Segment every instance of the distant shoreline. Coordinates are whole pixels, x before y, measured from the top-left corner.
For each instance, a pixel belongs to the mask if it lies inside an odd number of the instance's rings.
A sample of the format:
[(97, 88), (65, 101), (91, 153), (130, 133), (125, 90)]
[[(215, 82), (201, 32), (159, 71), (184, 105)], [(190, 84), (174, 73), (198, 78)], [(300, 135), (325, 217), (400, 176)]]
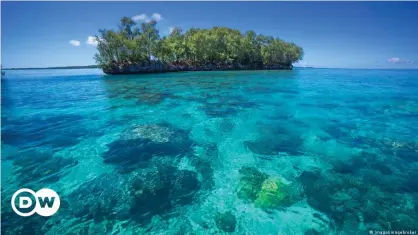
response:
[[(401, 71), (408, 70), (418, 70), (418, 68), (337, 68), (317, 67), (309, 67), (293, 66), (293, 69), (327, 69), (348, 70), (397, 70)], [(72, 66), (64, 67), (66, 66), (60, 67), (55, 67), (35, 68), (3, 68), (0, 70), (4, 71), (23, 70), (44, 70), (65, 69), (91, 69), (95, 68), (100, 69), (99, 67), (95, 65), (90, 65), (92, 66)], [(270, 70), (268, 69), (258, 69), (261, 70)], [(227, 71), (225, 70), (216, 70), (219, 71)], [(278, 69), (270, 69), (273, 70), (280, 70)], [(199, 71), (197, 70), (189, 70), (192, 71)], [(174, 71), (166, 71), (169, 72), (176, 72)], [(207, 70), (200, 70), (203, 71), (209, 71)], [(241, 70), (243, 69), (239, 69), (237, 70)]]
[(61, 69), (79, 69), (96, 68), (100, 68), (96, 65), (89, 65), (87, 66), (66, 66), (54, 67), (36, 68), (2, 68), (1, 70), (35, 70), (44, 70)]

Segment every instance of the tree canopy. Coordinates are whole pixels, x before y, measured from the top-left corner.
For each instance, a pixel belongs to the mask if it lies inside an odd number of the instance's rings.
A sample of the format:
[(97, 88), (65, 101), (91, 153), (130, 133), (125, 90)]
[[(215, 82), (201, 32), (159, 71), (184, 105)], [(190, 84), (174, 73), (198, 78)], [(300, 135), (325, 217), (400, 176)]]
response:
[(104, 70), (112, 66), (126, 64), (131, 64), (148, 65), (155, 61), (158, 61), (165, 64), (184, 64), (196, 66), (211, 64), (216, 64), (238, 66), (245, 66), (257, 69), (278, 65), (289, 65), (302, 59), (303, 55), (303, 49), (295, 44), (281, 40), (282, 39), (257, 34), (253, 31), (248, 31), (243, 33), (238, 30), (225, 27), (214, 27), (210, 29), (206, 29), (192, 28), (185, 32), (178, 28), (174, 28), (168, 36), (161, 37), (156, 25), (156, 21), (138, 24), (128, 17), (123, 17), (120, 22), (118, 30), (99, 30), (99, 35), (96, 36), (98, 53), (94, 56), (98, 65)]

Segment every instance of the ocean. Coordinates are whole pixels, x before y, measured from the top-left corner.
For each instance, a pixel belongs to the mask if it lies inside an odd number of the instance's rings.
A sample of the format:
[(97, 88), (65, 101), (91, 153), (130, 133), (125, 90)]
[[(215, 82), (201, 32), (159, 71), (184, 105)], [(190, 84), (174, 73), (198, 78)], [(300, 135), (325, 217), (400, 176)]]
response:
[[(292, 71), (183, 72), (147, 75), (107, 76), (97, 69), (7, 71), (1, 82), (1, 176), (2, 234), (226, 234), (376, 234), (380, 231), (418, 231), (418, 70), (296, 69)], [(51, 188), (59, 194), (61, 205), (57, 213), (49, 217), (36, 216), (21, 217), (13, 212), (10, 201), (14, 192), (21, 188), (38, 189)]]

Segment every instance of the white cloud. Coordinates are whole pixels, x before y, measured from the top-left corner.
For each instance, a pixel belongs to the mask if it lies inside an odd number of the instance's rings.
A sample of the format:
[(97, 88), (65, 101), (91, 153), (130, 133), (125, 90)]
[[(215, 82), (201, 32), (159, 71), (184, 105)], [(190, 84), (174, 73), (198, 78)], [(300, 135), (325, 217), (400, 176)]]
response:
[(152, 19), (158, 22), (159, 21), (161, 21), (163, 19), (161, 15), (162, 14), (156, 13), (155, 13), (151, 16), (151, 20)]
[(149, 22), (152, 20), (158, 21), (157, 22), (162, 20), (164, 18), (160, 15), (162, 14), (156, 13), (154, 13), (150, 16), (152, 17), (149, 17), (145, 14), (136, 15), (131, 18), (133, 21), (146, 22), (148, 23)]
[(401, 58), (395, 57), (388, 59), (388, 62), (393, 63), (397, 63), (401, 60), (399, 59)]
[(80, 46), (80, 41), (76, 40), (70, 40), (69, 43), (74, 46)]
[(411, 64), (415, 62), (412, 61), (407, 59), (403, 59), (398, 57), (392, 57), (393, 58), (389, 58), (387, 61), (387, 62), (395, 64)]
[(146, 14), (142, 14), (140, 15), (136, 15), (132, 17), (133, 22), (134, 21), (149, 22), (149, 20), (150, 20)]
[(175, 27), (169, 27), (169, 32), (170, 34), (174, 31)]
[(86, 42), (86, 43), (90, 45), (97, 46), (98, 44), (98, 42), (95, 37), (91, 36), (88, 36), (88, 38)]

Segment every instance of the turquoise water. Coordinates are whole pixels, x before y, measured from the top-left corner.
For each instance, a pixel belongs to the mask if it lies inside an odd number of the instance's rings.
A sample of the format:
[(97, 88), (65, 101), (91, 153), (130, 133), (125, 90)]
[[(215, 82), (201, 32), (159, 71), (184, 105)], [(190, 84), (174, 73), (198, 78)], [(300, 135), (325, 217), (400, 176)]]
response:
[[(368, 234), (369, 230), (418, 230), (418, 70), (377, 70), (299, 69), (292, 71), (193, 72), (135, 76), (106, 76), (94, 69), (75, 70), (47, 70), (7, 71), (1, 83), (2, 159), (2, 234), (220, 234), (228, 232), (232, 234)], [(61, 209), (53, 217), (19, 217), (12, 212), (10, 201), (13, 192), (24, 187), (36, 190), (47, 187), (56, 191), (61, 199)], [(288, 190), (281, 192), (286, 199), (271, 206), (241, 197), (244, 172), (252, 172), (249, 177), (254, 179), (260, 174), (272, 179), (281, 179)]]

